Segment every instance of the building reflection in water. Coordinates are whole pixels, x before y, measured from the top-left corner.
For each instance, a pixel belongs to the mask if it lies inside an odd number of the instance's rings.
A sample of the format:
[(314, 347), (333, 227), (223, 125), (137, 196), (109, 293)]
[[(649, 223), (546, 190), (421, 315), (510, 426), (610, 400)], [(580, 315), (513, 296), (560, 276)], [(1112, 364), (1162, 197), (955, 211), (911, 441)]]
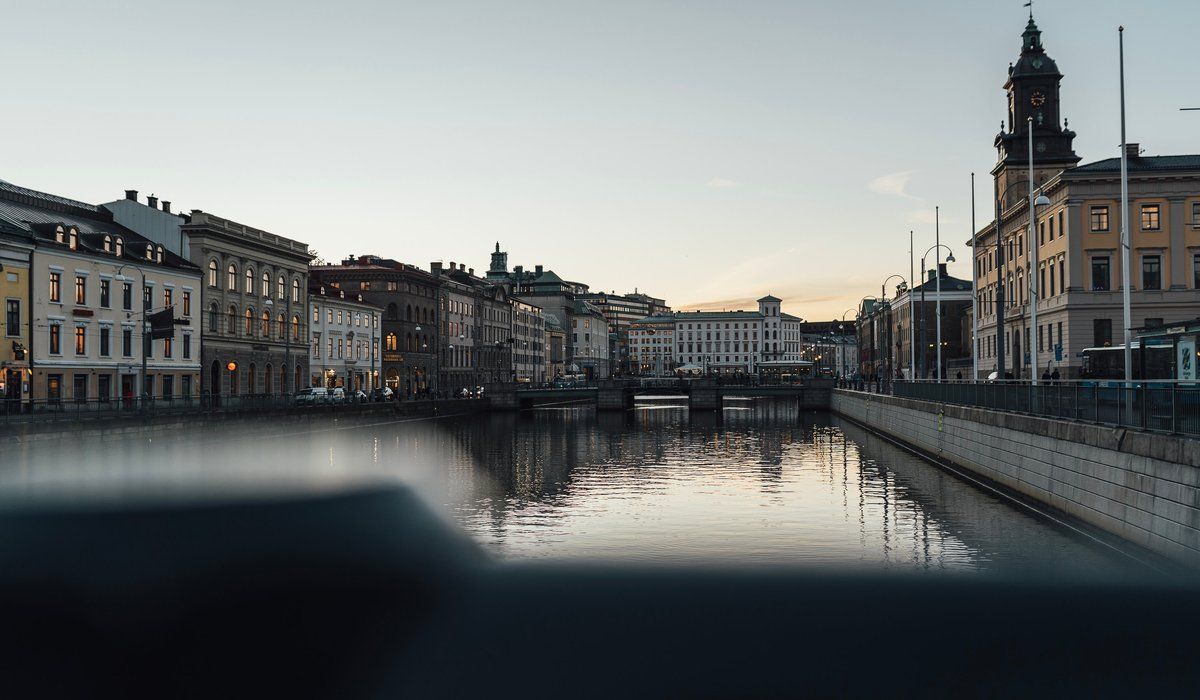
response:
[(689, 412), (685, 407), (654, 404), (626, 412), (600, 413), (589, 407), (548, 409), (433, 420), (384, 420), (377, 418), (302, 418), (231, 424), (222, 431), (174, 432), (169, 427), (136, 434), (98, 434), (76, 443), (18, 445), (0, 467), (0, 498), (174, 498), (287, 491), (335, 490), (366, 483), (402, 481), (444, 511), (503, 559), (553, 558), (614, 562), (732, 566), (801, 565), (999, 572), (1106, 573), (1126, 567), (1124, 561), (936, 468), (851, 424), (825, 413), (800, 412), (792, 402), (762, 399), (738, 403), (720, 412)]

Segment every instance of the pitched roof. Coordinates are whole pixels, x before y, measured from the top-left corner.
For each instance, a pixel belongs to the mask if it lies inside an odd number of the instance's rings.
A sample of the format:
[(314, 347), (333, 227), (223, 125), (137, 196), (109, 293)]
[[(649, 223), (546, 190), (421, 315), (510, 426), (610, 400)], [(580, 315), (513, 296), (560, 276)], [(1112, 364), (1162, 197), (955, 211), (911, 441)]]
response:
[[(144, 263), (151, 262), (137, 252), (153, 242), (112, 220), (112, 213), (100, 207), (82, 202), (17, 186), (0, 180), (0, 221), (25, 232), (40, 244), (55, 242), (54, 230), (59, 226), (76, 229), (79, 233), (78, 248), (86, 251), (111, 257), (115, 254), (103, 250), (103, 236), (121, 237), (124, 242), (122, 259)], [(200, 270), (189, 261), (164, 249), (163, 264), (177, 268), (192, 270)]]
[(757, 300), (759, 302), (781, 302), (782, 300), (771, 295), (767, 295)]
[[(1200, 170), (1200, 155), (1170, 155), (1168, 156), (1136, 156), (1128, 158), (1128, 172), (1150, 172), (1196, 170)], [(1067, 176), (1073, 173), (1119, 173), (1121, 161), (1120, 157), (1115, 157), (1080, 165), (1063, 173)]]

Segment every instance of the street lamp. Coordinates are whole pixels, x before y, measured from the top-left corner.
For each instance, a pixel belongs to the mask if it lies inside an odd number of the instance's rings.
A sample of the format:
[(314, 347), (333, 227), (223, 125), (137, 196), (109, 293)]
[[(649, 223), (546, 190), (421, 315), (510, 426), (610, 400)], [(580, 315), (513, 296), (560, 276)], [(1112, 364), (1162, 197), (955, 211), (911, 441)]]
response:
[[(142, 300), (141, 321), (142, 353), (142, 367), (139, 385), (142, 408), (146, 407), (147, 399), (146, 382), (148, 370), (148, 357), (149, 335), (147, 328), (147, 298), (145, 280), (145, 272), (140, 268), (136, 268), (141, 276), (141, 296)], [(124, 283), (130, 283), (134, 280), (121, 273), (129, 264), (120, 265), (116, 272), (115, 279)]]
[[(886, 302), (886, 286), (889, 281), (894, 278), (898, 278), (902, 281), (898, 288), (898, 293), (908, 288), (903, 276), (898, 274), (892, 274), (884, 280), (881, 286), (881, 302)], [(892, 345), (890, 341), (890, 333), (891, 327), (889, 323), (888, 328), (888, 336), (889, 340), (887, 344), (888, 348), (887, 361), (888, 369), (888, 378), (891, 379), (892, 369), (894, 364), (892, 360)]]
[(938, 267), (935, 271), (936, 287), (936, 305), (935, 314), (937, 318), (936, 341), (937, 345), (936, 356), (937, 367), (936, 372), (936, 377), (939, 382), (942, 378), (941, 367), (941, 318), (940, 293), (940, 249), (945, 248), (948, 254), (946, 261), (950, 263), (956, 262), (950, 247), (937, 243), (928, 249), (921, 259), (922, 279), (921, 301), (922, 305), (921, 314), (922, 375), (925, 374), (926, 335), (925, 312), (925, 281), (926, 259), (929, 254), (936, 250), (939, 259), (937, 261)]

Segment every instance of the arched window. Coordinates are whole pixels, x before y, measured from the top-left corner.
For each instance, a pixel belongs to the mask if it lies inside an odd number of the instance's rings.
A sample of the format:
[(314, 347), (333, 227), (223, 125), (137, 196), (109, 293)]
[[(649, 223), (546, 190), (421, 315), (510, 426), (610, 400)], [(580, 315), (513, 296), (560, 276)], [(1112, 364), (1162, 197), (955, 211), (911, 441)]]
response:
[(60, 244), (65, 242), (65, 230), (60, 226), (55, 229), (55, 241)]
[(110, 235), (105, 235), (103, 241), (103, 250), (106, 252), (111, 252), (112, 248), (112, 239)]
[(301, 387), (303, 380), (303, 376), (304, 370), (302, 365), (298, 364), (295, 367), (294, 375), (295, 381), (295, 387)]
[(247, 393), (254, 394), (256, 389), (256, 382), (257, 376), (255, 363), (250, 363), (249, 367), (247, 387)]
[(158, 263), (162, 263), (164, 258), (164, 249), (160, 244), (156, 249), (156, 260)]
[(396, 334), (392, 333), (388, 333), (386, 337), (385, 344), (385, 350), (390, 351), (397, 351), (397, 338)]
[(118, 258), (123, 256), (123, 238), (117, 237), (115, 240), (115, 254)]
[(284, 300), (285, 296), (285, 279), (283, 275), (280, 275), (277, 280), (277, 298), (280, 300)]
[(237, 313), (237, 306), (232, 304), (228, 307), (227, 332), (232, 335), (236, 333)]
[(254, 313), (252, 308), (247, 308), (244, 312), (244, 334), (250, 337), (253, 333), (253, 325)]
[(148, 243), (145, 250), (145, 258), (148, 260), (153, 260), (154, 256), (154, 250), (153, 245)]
[(287, 333), (285, 317), (282, 313), (277, 316), (277, 328), (278, 336), (282, 339), (286, 337), (286, 331)]
[(270, 316), (267, 311), (263, 311), (261, 315), (261, 326), (260, 331), (263, 337), (269, 338), (271, 334), (270, 321)]
[(293, 315), (292, 320), (292, 331), (293, 341), (299, 341), (300, 337), (300, 319), (299, 315)]
[(412, 309), (411, 305), (406, 305), (406, 315), (405, 320), (411, 322), (413, 319)]
[(393, 303), (389, 303), (386, 308), (386, 313), (388, 320), (397, 320), (398, 308), (397, 304)]
[(270, 273), (264, 270), (261, 275), (261, 293), (264, 298), (270, 298)]
[(218, 286), (218, 265), (217, 260), (213, 259), (209, 261), (208, 268), (208, 286), (215, 288)]
[(411, 333), (406, 333), (405, 346), (405, 351), (413, 351), (413, 338)]
[(237, 291), (237, 268), (235, 264), (230, 263), (227, 268), (227, 287), (228, 291)]
[(245, 273), (244, 294), (253, 294), (254, 290), (254, 272), (253, 268), (247, 267)]
[(216, 302), (214, 302), (209, 306), (208, 323), (210, 332), (216, 332), (219, 328), (219, 308)]
[(269, 362), (265, 367), (264, 376), (264, 389), (263, 393), (269, 395), (273, 393), (273, 386), (272, 388), (273, 378), (272, 366)]
[(292, 303), (299, 303), (300, 299), (300, 282), (298, 278), (294, 278), (292, 281)]

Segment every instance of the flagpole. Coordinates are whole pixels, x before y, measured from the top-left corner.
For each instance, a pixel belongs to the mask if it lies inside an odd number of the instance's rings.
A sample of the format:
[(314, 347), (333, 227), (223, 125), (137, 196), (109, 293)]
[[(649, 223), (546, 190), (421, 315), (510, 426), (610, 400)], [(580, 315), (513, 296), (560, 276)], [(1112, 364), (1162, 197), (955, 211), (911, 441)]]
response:
[(976, 256), (976, 219), (975, 196), (975, 173), (971, 172), (971, 214), (972, 280), (972, 382), (979, 379), (978, 362), (978, 337), (977, 333), (979, 309), (978, 298), (978, 274), (979, 262)]
[(1132, 387), (1131, 318), (1131, 288), (1128, 186), (1128, 147), (1126, 139), (1125, 88), (1123, 50), (1123, 26), (1119, 26), (1120, 110), (1121, 146), (1121, 177), (1120, 182), (1121, 204), (1121, 230), (1120, 241), (1122, 257), (1122, 285), (1124, 344), (1124, 373), (1127, 390)]

